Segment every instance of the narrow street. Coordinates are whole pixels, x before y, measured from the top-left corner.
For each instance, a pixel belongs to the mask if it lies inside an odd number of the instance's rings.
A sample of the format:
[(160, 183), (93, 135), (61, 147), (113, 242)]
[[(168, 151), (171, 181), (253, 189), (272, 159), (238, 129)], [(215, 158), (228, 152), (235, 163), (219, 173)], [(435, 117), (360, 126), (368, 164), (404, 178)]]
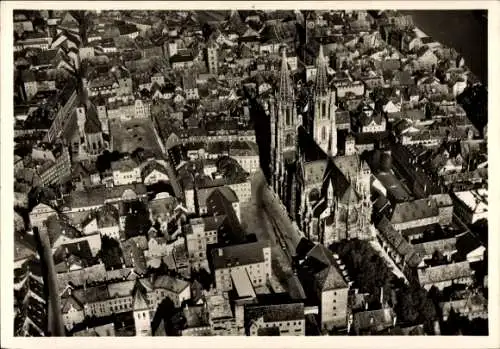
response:
[(295, 255), (296, 249), (300, 241), (303, 237), (297, 228), (297, 226), (293, 224), (283, 204), (276, 194), (269, 188), (262, 173), (263, 172), (258, 172), (255, 177), (255, 184), (258, 196), (259, 203), (267, 214), (268, 217), (275, 228), (278, 238), (286, 249), (289, 255), (291, 256)]
[(291, 255), (287, 248), (283, 248), (284, 242), (280, 239), (278, 230), (279, 226), (275, 218), (270, 216), (268, 212), (264, 208), (262, 193), (268, 190), (263, 175), (260, 171), (252, 175), (252, 201), (242, 204), (241, 208), (242, 222), (247, 232), (255, 234), (258, 240), (268, 240), (271, 244), (272, 268), (276, 281), (281, 285), (277, 285), (272, 281), (274, 291), (281, 289), (286, 290), (289, 278), (293, 276), (293, 272), (291, 262)]

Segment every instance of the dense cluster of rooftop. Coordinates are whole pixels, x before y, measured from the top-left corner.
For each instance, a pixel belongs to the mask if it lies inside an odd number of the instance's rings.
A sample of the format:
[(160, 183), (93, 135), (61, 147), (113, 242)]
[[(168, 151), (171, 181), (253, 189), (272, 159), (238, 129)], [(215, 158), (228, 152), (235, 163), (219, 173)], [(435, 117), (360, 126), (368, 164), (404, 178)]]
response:
[[(19, 336), (61, 335), (74, 336), (230, 335), (411, 334), (452, 334), (458, 315), (470, 321), (487, 318), (487, 221), (488, 193), (486, 132), (469, 107), (456, 101), (479, 86), (459, 53), (432, 40), (412, 25), (411, 18), (392, 11), (99, 11), (42, 11), (14, 12), (15, 226), (15, 334)], [(265, 211), (254, 191), (261, 169), (268, 178), (265, 193), (278, 192), (278, 203), (270, 204), (278, 215)]]

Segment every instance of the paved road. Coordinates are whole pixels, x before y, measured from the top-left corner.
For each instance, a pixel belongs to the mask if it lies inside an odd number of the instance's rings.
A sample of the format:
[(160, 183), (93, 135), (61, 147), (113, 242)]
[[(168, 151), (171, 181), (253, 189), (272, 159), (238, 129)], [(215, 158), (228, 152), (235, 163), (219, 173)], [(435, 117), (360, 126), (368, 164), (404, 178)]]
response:
[(254, 182), (256, 187), (258, 202), (262, 207), (267, 215), (270, 219), (278, 235), (278, 238), (282, 244), (284, 244), (290, 256), (295, 255), (296, 248), (303, 236), (298, 230), (289, 217), (285, 207), (275, 193), (268, 187), (262, 172), (257, 172), (254, 178)]
[(48, 296), (48, 329), (52, 337), (53, 336), (65, 336), (65, 331), (61, 311), (61, 302), (59, 294), (59, 290), (57, 280), (57, 274), (55, 268), (52, 251), (48, 235), (45, 230), (40, 230), (40, 238), (43, 250), (43, 258), (46, 264), (48, 273), (47, 278), (49, 295)]
[[(293, 275), (293, 271), (291, 263), (291, 257), (287, 249), (282, 249), (283, 242), (280, 242), (275, 221), (267, 212), (263, 207), (262, 190), (266, 184), (261, 171), (252, 175), (252, 201), (242, 204), (241, 209), (242, 223), (247, 231), (256, 235), (258, 240), (268, 240), (271, 244), (272, 266), (273, 273), (277, 282), (273, 282), (273, 288), (276, 291), (288, 289), (288, 281)], [(277, 288), (275, 286), (278, 282)]]

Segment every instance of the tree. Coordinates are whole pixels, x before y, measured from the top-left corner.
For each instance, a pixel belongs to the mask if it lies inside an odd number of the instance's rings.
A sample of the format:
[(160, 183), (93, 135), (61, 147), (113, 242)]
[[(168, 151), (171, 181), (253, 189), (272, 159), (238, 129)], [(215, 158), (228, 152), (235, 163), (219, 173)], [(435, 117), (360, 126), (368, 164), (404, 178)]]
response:
[(405, 285), (398, 290), (397, 303), (395, 310), (398, 315), (398, 318), (403, 322), (408, 322), (414, 324), (423, 323), (428, 326), (437, 318), (437, 314), (436, 307), (425, 289), (418, 286), (411, 286)]
[(341, 242), (331, 247), (334, 252), (339, 254), (341, 260), (346, 266), (348, 272), (352, 277), (355, 284), (360, 290), (360, 292), (366, 292), (371, 294), (375, 300), (380, 298), (380, 288), (383, 287), (385, 295), (390, 293), (393, 276), (391, 271), (387, 266), (385, 262), (368, 243), (368, 242), (356, 239)]
[(140, 201), (137, 201), (130, 203), (130, 213), (126, 216), (125, 225), (125, 232), (127, 239), (133, 237), (141, 235), (146, 235), (150, 228), (152, 224), (149, 218), (149, 213), (144, 203)]
[(116, 239), (106, 236), (108, 235), (103, 235), (101, 240), (102, 246), (101, 244), (101, 249), (96, 256), (101, 259), (105, 266), (107, 270), (112, 269), (117, 269), (122, 267), (122, 261), (123, 253), (119, 243)]

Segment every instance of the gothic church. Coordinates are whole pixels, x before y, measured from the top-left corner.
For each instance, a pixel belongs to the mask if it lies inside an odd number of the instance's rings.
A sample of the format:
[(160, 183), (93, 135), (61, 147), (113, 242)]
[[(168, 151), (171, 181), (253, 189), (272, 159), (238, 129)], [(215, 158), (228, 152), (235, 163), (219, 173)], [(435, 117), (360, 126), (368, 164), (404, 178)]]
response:
[(336, 112), (337, 108), (336, 91), (329, 83), (327, 62), (321, 46), (316, 61), (316, 74), (312, 98), (307, 108), (311, 108), (308, 113), (297, 109), (295, 87), (287, 64), (286, 49), (282, 49), (282, 59), (278, 91), (266, 101), (265, 109), (271, 119), (271, 185), (287, 208), (290, 216), (309, 239), (326, 245), (346, 239), (367, 239), (371, 237), (369, 229), (372, 207), (370, 196), (370, 170), (366, 162), (361, 160), (356, 151), (353, 137), (347, 137), (342, 155), (338, 155)]

